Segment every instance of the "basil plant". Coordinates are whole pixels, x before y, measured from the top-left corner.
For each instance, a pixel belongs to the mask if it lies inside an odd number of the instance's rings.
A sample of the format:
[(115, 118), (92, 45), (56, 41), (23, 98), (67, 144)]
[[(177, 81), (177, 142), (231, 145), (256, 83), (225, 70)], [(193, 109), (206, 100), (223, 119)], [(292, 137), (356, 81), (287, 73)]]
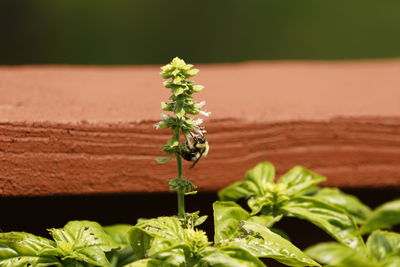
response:
[(129, 237), (135, 256), (138, 260), (126, 266), (128, 267), (172, 266), (201, 267), (213, 266), (228, 267), (239, 267), (243, 266), (256, 267), (266, 265), (258, 258), (271, 258), (290, 266), (321, 266), (287, 240), (276, 234), (260, 223), (272, 219), (270, 218), (254, 219), (245, 211), (232, 202), (216, 202), (214, 206), (215, 233), (214, 244), (210, 242), (205, 232), (195, 227), (204, 221), (204, 217), (194, 217), (183, 225), (178, 217), (162, 217), (146, 220), (142, 220), (130, 230)]
[(352, 267), (356, 266), (371, 267), (396, 267), (400, 266), (400, 234), (396, 233), (379, 230), (375, 230), (368, 238), (366, 244), (367, 249), (365, 253), (360, 253), (360, 250), (347, 247), (335, 242), (327, 242), (318, 244), (307, 249), (305, 252), (322, 264), (326, 264), (327, 266), (338, 267)]
[(395, 225), (400, 224), (400, 199), (397, 199), (386, 203), (376, 208), (372, 213), (370, 213), (367, 217), (360, 230), (360, 234), (366, 234), (378, 229), (388, 229)]
[(351, 267), (355, 266), (376, 267), (395, 267), (400, 266), (400, 233), (385, 231), (381, 229), (388, 229), (395, 225), (400, 224), (400, 198), (386, 203), (378, 207), (372, 212), (370, 212), (362, 222), (362, 225), (359, 231), (360, 234), (370, 234), (367, 239), (366, 244), (366, 250), (363, 254), (361, 248), (350, 248), (335, 242), (326, 242), (315, 245), (307, 249), (306, 253), (322, 264), (326, 264), (333, 267)]
[(30, 266), (34, 267), (57, 266), (73, 267), (84, 266), (101, 266), (106, 267), (110, 266), (109, 257), (113, 256), (113, 250), (122, 248), (121, 244), (117, 242), (96, 222), (84, 221), (71, 221), (64, 226), (66, 227), (59, 229), (49, 229), (52, 240), (23, 232), (16, 232), (0, 233), (0, 267), (26, 267)]
[(309, 221), (323, 230), (344, 245), (362, 252), (366, 250), (362, 238), (358, 230), (358, 224), (363, 223), (371, 212), (369, 208), (363, 204), (355, 197), (344, 193), (336, 189), (327, 188), (323, 189), (319, 189), (316, 185), (326, 180), (326, 178), (303, 167), (294, 167), (282, 176), (275, 182), (275, 170), (273, 165), (268, 162), (263, 162), (246, 172), (244, 180), (233, 183), (219, 192), (219, 198), (224, 201), (236, 201), (240, 199), (247, 199), (247, 203), (253, 216), (270, 216), (274, 217), (276, 222), (285, 216), (295, 217)]
[(120, 225), (101, 227), (97, 222), (83, 221), (71, 221), (63, 228), (49, 230), (53, 240), (21, 232), (0, 233), (0, 267), (24, 267), (31, 266), (41, 267), (50, 266), (73, 267), (151, 267), (162, 266), (175, 267), (238, 266), (260, 267), (266, 265), (258, 258), (272, 258), (289, 266), (321, 266), (288, 241), (259, 223), (270, 221), (269, 217), (258, 219), (252, 217), (234, 203), (226, 202), (219, 202), (214, 205), (215, 227), (215, 244), (209, 241), (205, 232), (196, 228), (206, 217), (198, 217), (196, 213), (188, 214), (190, 219), (184, 225), (178, 217), (162, 217), (146, 220), (142, 219), (135, 225)]

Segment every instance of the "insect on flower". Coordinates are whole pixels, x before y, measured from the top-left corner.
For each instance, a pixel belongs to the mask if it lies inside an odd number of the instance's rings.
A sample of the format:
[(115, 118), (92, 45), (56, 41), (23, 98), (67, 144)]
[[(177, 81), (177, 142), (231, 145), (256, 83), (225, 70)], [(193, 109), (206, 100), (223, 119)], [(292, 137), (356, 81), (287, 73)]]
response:
[[(206, 140), (205, 135), (205, 130), (204, 130), (197, 126), (196, 131), (200, 134), (194, 134), (190, 131), (190, 138), (187, 138), (187, 139), (181, 152), (180, 153), (181, 157), (186, 160), (190, 161), (194, 163), (190, 166), (190, 169), (194, 167), (197, 163), (203, 156), (207, 156), (209, 149), (208, 141)], [(189, 140), (190, 139), (192, 139), (193, 143)]]

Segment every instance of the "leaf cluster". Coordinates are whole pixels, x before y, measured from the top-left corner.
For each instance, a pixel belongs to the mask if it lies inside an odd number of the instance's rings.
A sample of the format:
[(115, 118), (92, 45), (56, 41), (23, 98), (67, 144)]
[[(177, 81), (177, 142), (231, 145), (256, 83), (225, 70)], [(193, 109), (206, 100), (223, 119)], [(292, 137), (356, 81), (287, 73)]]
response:
[(82, 263), (91, 264), (95, 266), (107, 267), (111, 265), (105, 253), (121, 247), (118, 243), (114, 241), (103, 229), (98, 223), (89, 221), (71, 221), (62, 228), (49, 230), (53, 240), (22, 232), (0, 233), (0, 266), (3, 267), (50, 266), (65, 266), (67, 267), (78, 266)]
[(400, 266), (400, 234), (394, 232), (384, 231), (379, 229), (388, 229), (395, 225), (400, 224), (400, 198), (386, 203), (378, 207), (368, 215), (366, 219), (361, 224), (358, 234), (370, 234), (367, 239), (366, 244), (366, 250), (362, 254), (359, 249), (347, 247), (334, 242), (327, 242), (318, 244), (308, 248), (305, 252), (318, 261), (328, 266), (343, 267), (357, 266), (376, 267), (393, 267)]
[(369, 208), (363, 204), (357, 199), (342, 192), (337, 189), (318, 189), (317, 184), (326, 180), (326, 178), (303, 167), (298, 166), (293, 168), (283, 175), (275, 182), (275, 170), (273, 165), (268, 162), (262, 162), (247, 172), (243, 181), (236, 182), (220, 191), (219, 196), (221, 200), (236, 201), (243, 198), (248, 199), (247, 203), (253, 215), (261, 214), (262, 215), (295, 217), (309, 221), (326, 232), (338, 241), (347, 246), (364, 250), (361, 236), (357, 233), (358, 229), (357, 222), (364, 221), (370, 212)]
[(142, 221), (132, 228), (129, 234), (135, 255), (140, 260), (132, 263), (128, 267), (153, 266), (239, 266), (266, 266), (257, 258), (273, 258), (291, 266), (320, 266), (318, 264), (288, 241), (259, 223), (264, 222), (271, 218), (266, 218), (253, 220), (249, 214), (233, 202), (215, 202), (214, 207), (215, 233), (213, 246), (204, 232), (193, 227), (183, 228), (180, 219), (173, 217), (162, 217)]
[[(0, 267), (54, 266), (69, 267), (145, 267), (162, 266), (169, 267), (244, 266), (257, 267), (266, 265), (259, 259), (270, 258), (289, 266), (318, 266), (323, 265), (341, 267), (357, 266), (376, 267), (394, 267), (400, 264), (400, 234), (381, 230), (400, 223), (399, 199), (385, 204), (372, 211), (353, 196), (346, 194), (335, 188), (320, 188), (316, 185), (326, 178), (301, 167), (295, 167), (274, 182), (275, 172), (272, 163), (262, 162), (247, 172), (244, 180), (235, 183), (218, 192), (221, 200), (214, 203), (214, 241), (210, 241), (205, 232), (196, 228), (205, 221), (206, 216), (199, 216), (199, 212), (187, 213), (184, 219), (176, 217), (163, 217), (139, 220), (136, 225), (118, 225), (103, 227), (97, 223), (88, 221), (71, 221), (62, 228), (48, 230), (53, 240), (22, 232), (0, 233)], [(338, 241), (318, 244), (302, 252), (273, 226), (285, 216), (293, 216), (310, 221), (325, 231)], [(247, 199), (248, 211), (232, 200)], [(365, 244), (361, 235), (370, 234)]]
[(328, 265), (326, 266), (345, 267), (361, 266), (370, 267), (393, 267), (400, 266), (400, 234), (381, 230), (374, 230), (368, 238), (366, 244), (367, 249), (365, 253), (361, 253), (355, 249), (347, 247), (335, 242), (320, 243), (307, 249), (306, 252), (308, 254), (319, 262)]

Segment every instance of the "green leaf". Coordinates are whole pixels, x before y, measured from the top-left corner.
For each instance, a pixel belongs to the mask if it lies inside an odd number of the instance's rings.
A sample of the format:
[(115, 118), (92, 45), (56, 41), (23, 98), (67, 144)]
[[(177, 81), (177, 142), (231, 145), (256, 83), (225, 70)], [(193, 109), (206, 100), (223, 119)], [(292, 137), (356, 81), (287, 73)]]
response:
[(245, 179), (246, 179), (250, 180), (255, 182), (254, 183), (258, 185), (258, 187), (262, 188), (264, 187), (266, 183), (272, 183), (275, 177), (275, 169), (272, 163), (268, 162), (262, 162), (258, 164), (253, 168), (249, 170), (245, 173)]
[(262, 225), (268, 227), (272, 226), (276, 222), (280, 220), (283, 216), (278, 216), (276, 217), (264, 215), (256, 216), (252, 216), (244, 209), (234, 202), (228, 201), (217, 201), (213, 203), (214, 217), (214, 223), (215, 229), (214, 242), (217, 244), (224, 241), (236, 237), (240, 230), (238, 227), (241, 221), (245, 220), (250, 222), (254, 222)]
[(96, 267), (97, 265), (90, 264), (83, 262), (78, 261), (73, 259), (67, 259), (62, 261), (62, 267)]
[(240, 231), (239, 226), (240, 222), (245, 220), (250, 222), (254, 222), (263, 225), (267, 227), (272, 226), (275, 222), (280, 220), (281, 216), (276, 217), (263, 215), (259, 216), (252, 216), (244, 209), (234, 202), (228, 201), (217, 201), (213, 203), (214, 217), (214, 224), (215, 230), (214, 237), (214, 241), (216, 244), (236, 237)]
[(217, 244), (225, 240), (230, 239), (235, 237), (239, 231), (238, 225), (240, 221), (249, 219), (250, 215), (247, 211), (242, 208), (237, 204), (231, 201), (227, 202), (220, 201), (216, 201), (213, 205), (214, 215), (214, 225), (215, 229), (214, 238), (214, 242)]
[(159, 259), (162, 263), (161, 267), (162, 266), (170, 267), (174, 267), (193, 266), (191, 265), (186, 263), (185, 252), (181, 249), (173, 249), (161, 253), (157, 255), (157, 259)]
[(207, 215), (203, 215), (203, 216), (198, 217), (195, 222), (194, 221), (193, 227), (198, 226), (204, 223), (208, 217)]
[(200, 85), (194, 85), (193, 88), (193, 92), (197, 92), (195, 93), (202, 91), (204, 88), (204, 86)]
[(368, 237), (367, 244), (368, 253), (373, 257), (379, 262), (390, 256), (396, 256), (394, 255), (400, 256), (400, 234), (392, 232), (383, 231), (375, 231)]
[(158, 157), (154, 159), (160, 164), (164, 164), (167, 163), (172, 159), (169, 157)]
[[(269, 194), (264, 197), (253, 197), (248, 200), (247, 203), (251, 210), (251, 215), (255, 215), (261, 212), (263, 208), (265, 208), (264, 213), (269, 214), (274, 214), (278, 211), (277, 205), (281, 206), (282, 202), (286, 201), (288, 197), (277, 194), (273, 195)], [(274, 201), (279, 201), (279, 204)]]
[(177, 101), (175, 104), (174, 108), (174, 112), (178, 118), (182, 118), (185, 115), (184, 104), (183, 102)]
[(109, 251), (111, 252), (106, 253), (108, 259), (110, 263), (110, 267), (121, 267), (129, 263), (133, 262), (136, 258), (134, 254), (133, 250), (129, 243), (128, 232), (133, 226), (131, 225), (120, 224), (122, 225), (116, 225), (103, 227), (104, 231), (110, 236), (113, 241), (121, 247), (121, 249), (115, 250)]
[(367, 267), (380, 267), (377, 264), (365, 257), (360, 255), (357, 251), (353, 249), (335, 242), (327, 242), (318, 244), (306, 249), (305, 253), (306, 253), (317, 261), (322, 264), (329, 264), (329, 266), (348, 267), (364, 266)]
[(388, 202), (380, 206), (372, 212), (363, 226), (361, 227), (360, 232), (363, 234), (369, 233), (377, 229), (386, 229), (398, 224), (400, 224), (400, 199)]
[(235, 200), (249, 196), (263, 196), (266, 190), (265, 190), (268, 183), (272, 183), (275, 175), (275, 168), (271, 163), (267, 162), (263, 162), (258, 164), (253, 168), (246, 172), (244, 181), (236, 182), (225, 188), (221, 190), (218, 194), (220, 199), (226, 201)]
[(219, 199), (223, 201), (232, 201), (240, 199), (248, 196), (255, 195), (253, 194), (257, 191), (256, 190), (251, 183), (245, 183), (244, 181), (241, 181), (233, 183), (232, 184), (224, 188), (218, 192)]
[(136, 260), (135, 254), (134, 253), (132, 247), (128, 246), (130, 247), (125, 247), (121, 249), (117, 250), (112, 250), (111, 252), (107, 252), (106, 254), (108, 259), (110, 263), (109, 267), (121, 267), (132, 262)]
[(317, 184), (322, 183), (320, 182), (326, 181), (326, 178), (303, 167), (297, 166), (288, 171), (288, 172), (279, 178), (278, 184), (283, 184), (287, 185), (286, 194), (290, 196), (300, 196), (307, 192), (311, 189)]
[(121, 246), (128, 246), (130, 245), (128, 235), (129, 230), (134, 226), (125, 224), (120, 224), (118, 225), (106, 226), (102, 228), (106, 232), (113, 242)]
[(205, 232), (196, 229), (188, 228), (183, 228), (179, 219), (175, 217), (159, 217), (159, 218), (140, 221), (137, 225), (132, 228), (130, 232), (130, 242), (134, 249), (134, 251), (138, 258), (149, 257), (156, 258), (162, 261), (165, 266), (187, 266), (181, 264), (188, 264), (190, 267), (192, 261), (196, 261), (196, 256), (201, 251), (211, 244), (208, 240)]
[(160, 218), (145, 220), (141, 221), (130, 230), (129, 235), (129, 239), (137, 258), (139, 259), (150, 256), (184, 245), (186, 240), (185, 232), (184, 232), (179, 219), (174, 217), (158, 217)]
[(197, 188), (191, 181), (181, 178), (176, 178), (174, 179), (169, 180), (168, 184), (171, 191), (183, 192), (185, 195), (190, 194), (195, 194), (198, 192), (194, 190)]
[(363, 253), (365, 252), (365, 247), (362, 238), (356, 234), (357, 230), (357, 226), (354, 220), (346, 211), (339, 207), (312, 197), (300, 197), (298, 198), (292, 199), (285, 204), (281, 209), (286, 212), (286, 215), (296, 217), (307, 220), (323, 230), (340, 242), (348, 246), (356, 249)]
[(265, 266), (259, 259), (247, 251), (241, 248), (233, 246), (226, 246), (228, 247), (214, 248), (210, 247), (205, 249), (201, 254), (201, 258), (200, 262), (197, 266), (227, 267), (244, 267), (242, 266), (251, 267), (261, 267)]
[(371, 209), (367, 206), (362, 203), (359, 199), (354, 196), (347, 194), (343, 193), (343, 192), (336, 188), (324, 188), (318, 190), (314, 197), (329, 203), (339, 206), (347, 211), (351, 215), (353, 216), (358, 224), (364, 223), (366, 219), (371, 213)]
[(185, 73), (187, 77), (192, 77), (196, 75), (198, 75), (196, 74), (200, 71), (197, 69), (194, 69), (190, 70)]
[(228, 244), (240, 247), (249, 251), (253, 256), (260, 257), (272, 258), (284, 264), (291, 266), (321, 266), (314, 261), (289, 241), (265, 227), (256, 223), (244, 221), (240, 228), (247, 234), (244, 236), (239, 236), (228, 243)]
[(400, 265), (400, 256), (398, 255), (396, 256), (392, 256), (387, 258), (382, 262), (381, 266), (384, 267), (399, 267)]
[(206, 215), (200, 216), (200, 211), (195, 211), (197, 212), (187, 213), (186, 213), (184, 225), (186, 225), (186, 228), (193, 228), (200, 225), (205, 222), (205, 220), (209, 217)]
[[(184, 92), (184, 88), (180, 86), (175, 86), (177, 87), (174, 87), (172, 91), (174, 96), (176, 96), (180, 95)], [(176, 84), (180, 83), (180, 78), (176, 78), (175, 80), (174, 78), (174, 83), (178, 83)]]
[(279, 235), (285, 239), (289, 241), (291, 241), (289, 235), (284, 231), (278, 228), (272, 227), (268, 228), (273, 232)]
[(247, 221), (257, 223), (262, 225), (266, 227), (272, 227), (276, 222), (280, 221), (283, 216), (281, 215), (274, 217), (275, 216), (263, 215), (260, 215), (256, 216), (249, 216), (251, 217), (245, 220)]
[(119, 247), (118, 245), (114, 243), (110, 237), (105, 233), (103, 229), (98, 223), (89, 221), (71, 221), (65, 225), (63, 229), (49, 229), (50, 233), (56, 242), (57, 246), (56, 251), (62, 255), (64, 259), (73, 259), (86, 262), (98, 266), (108, 267), (109, 263), (106, 257), (105, 253)]
[(11, 232), (7, 233), (0, 233), (0, 267), (25, 267), (30, 265), (38, 267), (53, 266), (59, 266), (60, 264), (55, 254), (50, 252), (55, 248), (55, 244), (53, 241), (27, 233), (21, 232)]
[(141, 260), (137, 261), (136, 261), (124, 266), (125, 267), (158, 267), (163, 266), (161, 261), (156, 259), (148, 258), (144, 259)]

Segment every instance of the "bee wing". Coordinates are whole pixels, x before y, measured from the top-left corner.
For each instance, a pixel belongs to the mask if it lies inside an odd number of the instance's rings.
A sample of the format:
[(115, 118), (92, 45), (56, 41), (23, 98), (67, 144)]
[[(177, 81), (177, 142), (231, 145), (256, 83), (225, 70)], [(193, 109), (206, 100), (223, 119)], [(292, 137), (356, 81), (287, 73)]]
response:
[(194, 168), (197, 163), (201, 158), (205, 150), (206, 149), (202, 149), (199, 156), (193, 163), (189, 168), (190, 169)]

